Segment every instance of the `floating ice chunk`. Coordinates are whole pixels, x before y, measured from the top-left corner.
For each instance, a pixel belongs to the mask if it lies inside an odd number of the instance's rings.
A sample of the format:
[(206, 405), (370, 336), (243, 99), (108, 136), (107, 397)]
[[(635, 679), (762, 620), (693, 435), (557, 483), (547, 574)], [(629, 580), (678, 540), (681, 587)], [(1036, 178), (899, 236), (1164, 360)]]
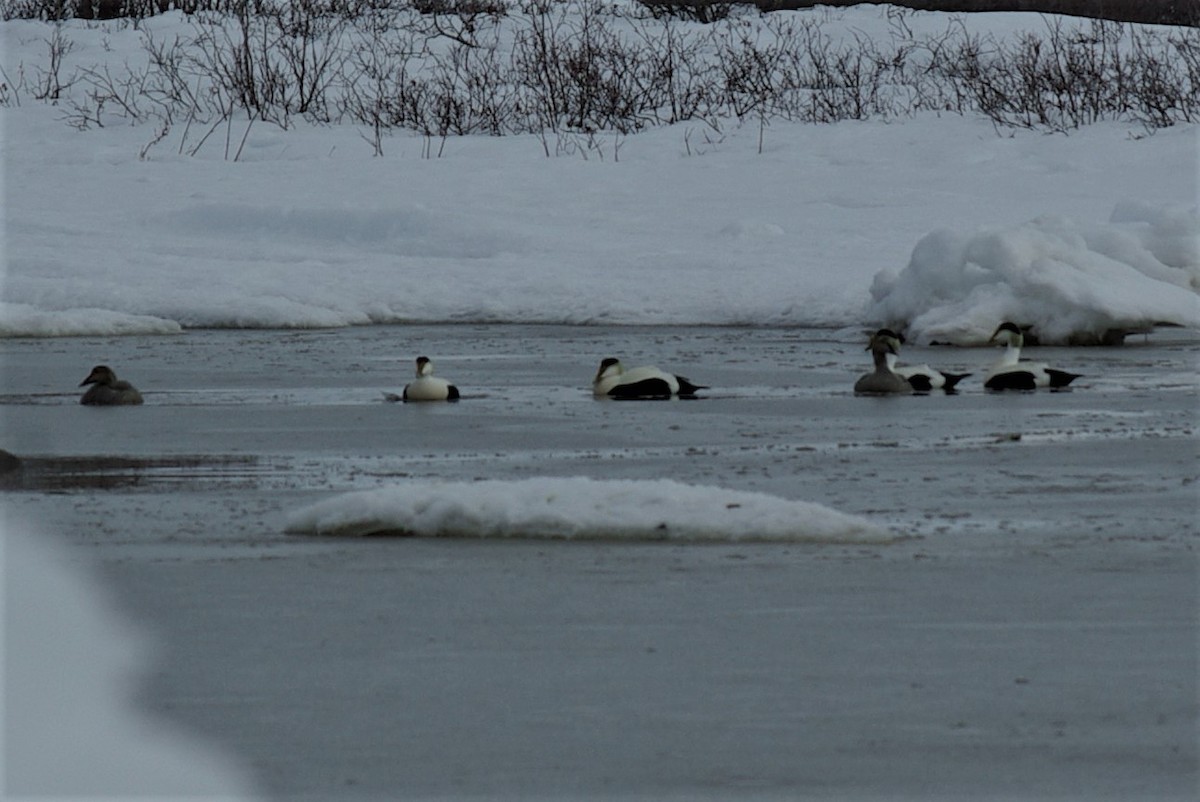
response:
[(815, 504), (757, 493), (689, 485), (669, 480), (598, 480), (578, 477), (503, 481), (411, 483), (339, 495), (294, 512), (285, 523), (287, 531), (298, 534), (343, 535), (396, 534), (429, 537), (714, 541), (835, 542), (887, 542), (891, 536), (869, 521)]

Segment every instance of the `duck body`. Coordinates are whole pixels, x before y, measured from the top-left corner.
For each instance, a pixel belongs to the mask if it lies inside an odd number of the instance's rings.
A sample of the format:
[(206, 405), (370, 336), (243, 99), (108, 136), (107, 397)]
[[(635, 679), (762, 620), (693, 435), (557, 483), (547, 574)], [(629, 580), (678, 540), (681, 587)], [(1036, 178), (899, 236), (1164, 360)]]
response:
[(1002, 367), (998, 366), (993, 368), (986, 377), (984, 385), (986, 389), (998, 391), (1007, 390), (1032, 390), (1044, 388), (1057, 389), (1064, 388), (1081, 375), (1047, 367), (1045, 363), (1022, 362), (1017, 365)]
[(874, 362), (874, 371), (859, 377), (854, 386), (854, 394), (859, 395), (884, 395), (911, 394), (914, 388), (908, 380), (892, 370), (889, 364), (889, 356), (898, 356), (900, 340), (898, 336), (889, 330), (881, 329), (871, 337), (867, 348), (871, 351)]
[(458, 388), (446, 380), (433, 376), (433, 363), (429, 358), (422, 356), (416, 359), (416, 379), (404, 387), (401, 399), (406, 402), (433, 401), (456, 401), (461, 397)]
[(654, 366), (641, 366), (626, 370), (617, 358), (607, 358), (602, 361), (593, 383), (593, 392), (596, 397), (607, 397), (621, 399), (668, 399), (674, 397), (690, 398), (695, 396), (696, 392), (707, 387), (694, 384), (685, 377), (665, 372)]
[(894, 354), (886, 354), (889, 369), (909, 382), (913, 391), (925, 393), (940, 389), (947, 393), (957, 392), (956, 385), (963, 379), (970, 376), (970, 373), (957, 374), (938, 371), (925, 364), (917, 366), (900, 366), (896, 364), (898, 357)]
[(80, 403), (84, 405), (139, 405), (143, 403), (143, 399), (139, 391), (127, 381), (118, 379), (114, 371), (106, 365), (99, 365), (94, 367), (87, 377), (80, 383), (80, 387), (92, 385), (81, 397)]
[(998, 328), (989, 341), (1005, 344), (1005, 352), (989, 371), (984, 380), (985, 388), (992, 391), (1013, 390), (1034, 390), (1042, 388), (1059, 389), (1066, 387), (1080, 375), (1052, 368), (1043, 362), (1020, 361), (1020, 350), (1023, 345), (1023, 335), (1015, 324), (1006, 321)]

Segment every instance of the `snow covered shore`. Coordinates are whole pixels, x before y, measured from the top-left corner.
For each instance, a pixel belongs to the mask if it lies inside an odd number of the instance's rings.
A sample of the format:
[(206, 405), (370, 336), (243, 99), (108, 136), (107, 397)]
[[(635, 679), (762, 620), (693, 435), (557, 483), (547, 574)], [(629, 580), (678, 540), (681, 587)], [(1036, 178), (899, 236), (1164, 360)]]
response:
[[(382, 157), (375, 157), (355, 125), (245, 124), (246, 143), (236, 162), (214, 147), (190, 155), (173, 141), (145, 151), (150, 125), (113, 124), (80, 132), (66, 125), (63, 107), (26, 101), (1, 107), (6, 195), (5, 267), (0, 296), (0, 334), (7, 336), (167, 333), (186, 327), (320, 327), (402, 322), (476, 321), (526, 323), (842, 326), (891, 324), (919, 342), (979, 343), (1005, 318), (1033, 328), (1043, 342), (1093, 341), (1111, 330), (1134, 331), (1162, 322), (1194, 327), (1200, 322), (1200, 217), (1197, 212), (1198, 128), (1184, 123), (1147, 134), (1132, 123), (1102, 122), (1063, 134), (998, 129), (988, 120), (926, 112), (907, 118), (819, 126), (775, 120), (765, 129), (729, 121), (718, 132), (688, 123), (579, 142), (548, 159), (537, 135), (451, 137), (431, 159), (425, 138), (394, 132)], [(70, 63), (116, 69), (143, 47), (138, 31), (76, 22)], [(38, 63), (47, 45), (33, 23), (6, 23), (5, 69)], [(889, 33), (885, 11), (865, 6), (828, 13), (822, 23), (829, 31)], [(983, 15), (963, 24), (1002, 37), (1046, 26), (1037, 15)], [(168, 38), (183, 18), (172, 14), (143, 23), (154, 35)], [(912, 15), (907, 22), (928, 29), (945, 26), (945, 15)]]

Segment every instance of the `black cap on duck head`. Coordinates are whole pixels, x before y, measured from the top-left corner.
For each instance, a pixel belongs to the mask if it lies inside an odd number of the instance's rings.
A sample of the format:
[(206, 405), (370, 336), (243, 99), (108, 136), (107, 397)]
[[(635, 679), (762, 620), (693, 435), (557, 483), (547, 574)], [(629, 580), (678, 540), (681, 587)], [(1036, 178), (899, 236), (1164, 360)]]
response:
[(1023, 334), (1018, 326), (1010, 321), (1005, 321), (998, 326), (989, 339), (989, 342), (996, 340), (1000, 335), (1005, 333), (1023, 338)]
[(594, 381), (598, 381), (604, 376), (606, 372), (612, 368), (618, 368), (617, 374), (620, 374), (620, 360), (617, 358), (610, 357), (602, 359), (600, 364)]

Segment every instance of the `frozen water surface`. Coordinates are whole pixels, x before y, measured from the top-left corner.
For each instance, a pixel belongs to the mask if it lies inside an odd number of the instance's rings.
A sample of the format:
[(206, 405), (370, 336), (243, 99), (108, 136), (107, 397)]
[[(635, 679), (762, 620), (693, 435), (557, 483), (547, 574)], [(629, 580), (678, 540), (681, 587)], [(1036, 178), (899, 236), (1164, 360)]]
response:
[[(974, 373), (959, 394), (857, 399), (848, 389), (869, 364), (861, 330), (445, 325), (290, 331), (191, 330), (174, 336), (2, 340), (4, 448), (27, 459), (24, 480), (4, 495), (8, 523), (55, 533), (95, 558), (116, 601), (164, 642), (137, 696), (142, 708), (215, 744), (253, 775), (262, 795), (283, 798), (1023, 798), (1190, 798), (1196, 788), (1197, 335), (1169, 328), (1116, 348), (1028, 348), (1026, 355), (1083, 374), (1068, 393), (984, 394), (979, 383), (997, 353), (986, 349), (906, 348), (903, 361)], [(574, 477), (657, 480), (772, 495), (861, 517), (890, 534), (891, 543), (546, 542), (521, 540), (310, 537), (283, 531), (295, 510), (353, 491), (423, 483)], [(602, 357), (654, 363), (712, 387), (696, 401), (618, 402), (593, 400), (588, 383)], [(458, 404), (402, 405), (383, 400), (409, 380), (414, 356), (426, 353), (465, 396)], [(144, 391), (142, 408), (80, 407), (76, 384), (100, 362)]]

